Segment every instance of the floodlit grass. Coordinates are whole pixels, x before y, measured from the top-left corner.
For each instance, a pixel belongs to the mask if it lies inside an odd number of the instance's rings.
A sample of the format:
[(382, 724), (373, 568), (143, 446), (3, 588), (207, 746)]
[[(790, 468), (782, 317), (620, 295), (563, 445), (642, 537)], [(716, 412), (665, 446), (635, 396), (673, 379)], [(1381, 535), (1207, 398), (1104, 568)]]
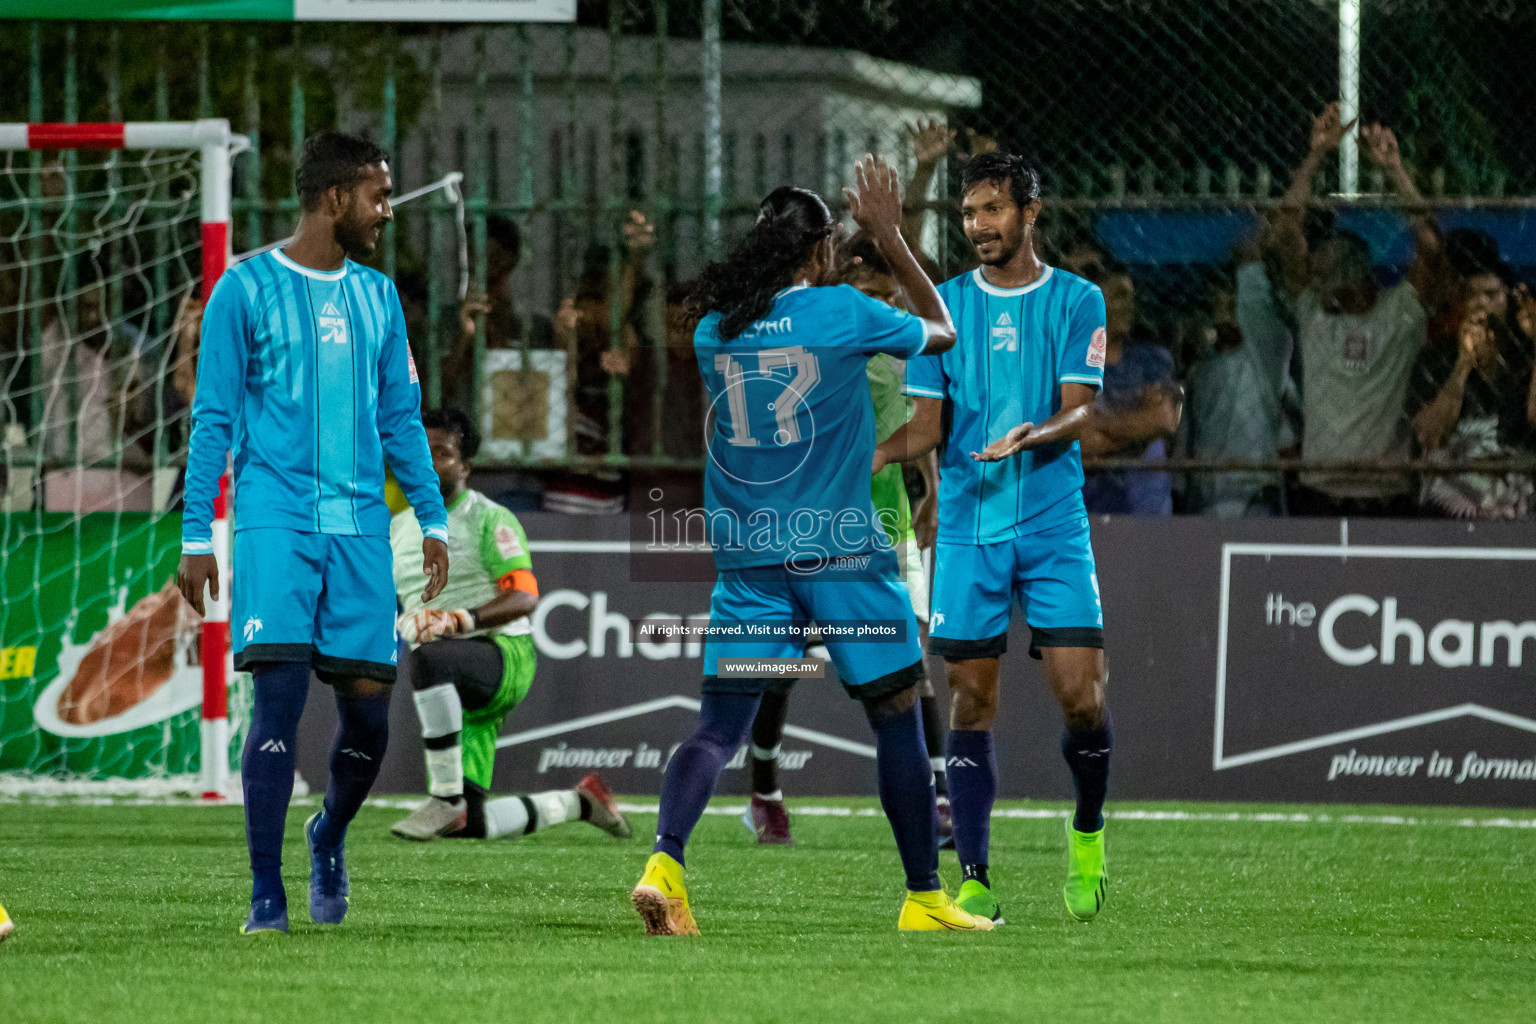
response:
[[(289, 819), (290, 938), (238, 936), (249, 892), (239, 808), (0, 804), (0, 896), (19, 928), (0, 948), (0, 1019), (7, 1022), (376, 1021), (520, 1024), (533, 1021), (720, 1022), (1007, 1021), (1528, 1021), (1536, 1018), (1536, 829), (1456, 825), (1457, 819), (1511, 816), (1509, 812), (1186, 806), (1190, 812), (1239, 811), (1244, 820), (1110, 820), (1110, 899), (1100, 919), (1086, 926), (1068, 922), (1058, 892), (1066, 868), (1061, 818), (994, 821), (992, 875), (1009, 923), (992, 934), (897, 934), (900, 873), (889, 830), (880, 816), (798, 816), (795, 848), (756, 848), (737, 819), (706, 816), (689, 848), (689, 887), (703, 936), (697, 940), (646, 939), (626, 897), (644, 863), (654, 816), (635, 814), (637, 840), (621, 844), (579, 823), (518, 841), (409, 844), (387, 835), (398, 810), (366, 808), (349, 838), (353, 909), (343, 927), (323, 929), (308, 923), (301, 807)], [(1339, 821), (1349, 812), (1415, 816), (1417, 824)], [(1268, 810), (1313, 815), (1312, 820), (1250, 820)], [(1118, 811), (1180, 810), (1170, 805), (1116, 805)], [(959, 884), (953, 854), (944, 855), (945, 880)], [(870, 808), (871, 802), (804, 801)]]

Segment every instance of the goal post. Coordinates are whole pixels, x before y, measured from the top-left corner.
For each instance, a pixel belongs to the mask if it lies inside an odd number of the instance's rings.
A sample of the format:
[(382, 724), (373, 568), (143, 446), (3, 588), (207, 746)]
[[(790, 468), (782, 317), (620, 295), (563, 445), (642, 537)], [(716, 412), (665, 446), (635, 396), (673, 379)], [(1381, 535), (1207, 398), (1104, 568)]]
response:
[[(179, 323), (168, 328), (167, 305), (196, 291), (205, 302), (230, 260), (231, 160), (240, 141), (223, 118), (176, 122), (0, 124), (0, 159), (9, 178), (33, 177), (0, 203), (0, 313), (19, 343), (6, 395), (4, 598), (0, 663), (0, 786), (85, 787), (224, 795), (228, 782), (231, 570), (226, 476), (220, 483), (213, 538), (225, 585), (200, 620), (161, 579), (176, 556), (170, 530), (156, 530), (159, 497), (145, 507), (147, 524), (126, 525), (141, 506), (126, 498), (124, 443), (138, 441), (119, 407), (152, 392), (156, 469), (167, 446), (166, 380), (177, 353)], [(74, 575), (60, 587), (60, 557), (43, 549), (69, 535), (59, 522), (74, 525)], [(20, 167), (19, 151), (74, 153), (66, 172), (35, 157)], [(102, 164), (81, 167), (82, 153), (104, 153)], [(64, 176), (66, 184), (43, 188), (38, 175)], [(90, 482), (119, 475), (102, 493), (91, 492)], [(89, 285), (80, 284), (80, 267), (90, 262)], [(185, 429), (189, 414), (184, 404), (176, 413)], [(196, 189), (196, 235), (189, 229)], [(103, 578), (94, 572), (102, 556), (108, 564)], [(105, 386), (112, 400), (90, 401)], [(200, 704), (198, 728), (186, 720)], [(76, 187), (88, 175), (100, 185)], [(128, 610), (130, 591), (143, 595)]]
[[(229, 473), (220, 480), (212, 544), (224, 586), (200, 618), (177, 593), (173, 579), (180, 552), (180, 518), (169, 511), (189, 438), (196, 299), (206, 300), (226, 267), (272, 246), (231, 256), (231, 161), (246, 141), (219, 118), (196, 121), (93, 124), (0, 124), (0, 342), (0, 597), (0, 793), (118, 793), (222, 797), (233, 790), (232, 764), (248, 718), (250, 676), (233, 672), (229, 618), (232, 576)], [(457, 263), (461, 297), (468, 281), (462, 174), (456, 171), (399, 196), (394, 207), (441, 192), (450, 204), (458, 235)]]

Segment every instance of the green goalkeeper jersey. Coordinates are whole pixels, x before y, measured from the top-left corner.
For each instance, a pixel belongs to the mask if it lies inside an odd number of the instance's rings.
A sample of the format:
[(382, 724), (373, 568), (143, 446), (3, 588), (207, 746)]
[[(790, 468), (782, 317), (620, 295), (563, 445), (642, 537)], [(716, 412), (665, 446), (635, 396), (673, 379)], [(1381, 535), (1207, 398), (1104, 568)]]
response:
[[(868, 360), (867, 373), (874, 412), (877, 443), (883, 442), (910, 419), (913, 409), (913, 401), (902, 393), (904, 374), (902, 364), (889, 354), (880, 354)], [(893, 544), (900, 544), (911, 530), (911, 514), (901, 464), (891, 464), (873, 476), (871, 485), (873, 504)]]
[[(426, 581), (421, 569), (423, 534), (413, 510), (408, 508), (392, 518), (390, 535), (395, 586), (404, 614), (413, 614), (427, 607), (450, 610), (477, 607), (494, 598), (503, 587), (502, 579), (516, 570), (531, 570), (531, 561), (525, 531), (513, 513), (475, 490), (466, 489), (448, 508), (448, 535), (449, 575), (443, 590), (429, 605), (420, 599)], [(521, 616), (505, 625), (470, 635), (499, 634), (513, 637), (532, 634), (529, 616)]]

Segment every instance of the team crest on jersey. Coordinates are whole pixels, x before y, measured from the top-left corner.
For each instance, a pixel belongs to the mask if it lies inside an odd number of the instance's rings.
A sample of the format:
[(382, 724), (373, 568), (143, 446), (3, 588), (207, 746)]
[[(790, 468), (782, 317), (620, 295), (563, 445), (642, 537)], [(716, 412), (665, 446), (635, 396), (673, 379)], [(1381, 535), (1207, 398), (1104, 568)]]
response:
[(1087, 365), (1101, 369), (1105, 366), (1107, 346), (1107, 335), (1106, 328), (1101, 326), (1096, 329), (1093, 333), (1087, 355)]
[(494, 532), (494, 540), (498, 551), (503, 558), (510, 559), (524, 554), (524, 549), (514, 530), (508, 525), (499, 525)]
[(317, 318), (321, 343), (347, 344), (348, 340), (346, 321), (332, 302), (326, 302)]
[(991, 329), (992, 347), (993, 351), (1005, 350), (1011, 352), (1018, 351), (1018, 341), (1017, 328), (1008, 312), (1004, 311)]

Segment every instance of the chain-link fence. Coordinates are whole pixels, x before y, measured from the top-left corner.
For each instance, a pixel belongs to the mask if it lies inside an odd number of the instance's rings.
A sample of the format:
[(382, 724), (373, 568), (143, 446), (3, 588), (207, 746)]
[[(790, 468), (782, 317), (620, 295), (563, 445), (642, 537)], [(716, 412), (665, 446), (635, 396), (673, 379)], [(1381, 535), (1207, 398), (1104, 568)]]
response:
[[(442, 194), (401, 209), (377, 260), (400, 284), (429, 403), (466, 406), (485, 424), (484, 467), (517, 467), (571, 511), (620, 508), (627, 468), (698, 471), (705, 415), (681, 299), (688, 278), (753, 219), (759, 197), (782, 183), (817, 189), (836, 207), (852, 160), (867, 150), (892, 157), (908, 180), (909, 234), (945, 277), (975, 266), (956, 213), (962, 161), (993, 146), (1025, 155), (1040, 171), (1045, 201), (1036, 248), (1048, 263), (1094, 278), (1110, 298), (1110, 377), (1100, 403), (1115, 440), (1092, 450), (1103, 511), (1408, 511), (1421, 506), (1475, 518), (1528, 515), (1536, 399), (1530, 374), (1536, 314), (1518, 286), (1536, 262), (1526, 196), (1536, 195), (1536, 139), (1522, 122), (1536, 104), (1536, 7), (1511, 0), (1157, 0), (934, 4), (906, 0), (715, 2), (580, 2), (575, 26), (454, 26), (12, 23), (0, 40), (0, 121), (228, 118), (252, 143), (235, 165), (235, 252), (281, 238), (296, 216), (291, 154), (306, 132), (333, 126), (369, 133), (391, 151), (404, 189), (462, 170), (466, 244), (461, 258), (456, 209)], [(7, 389), (33, 388), (44, 367), (27, 351), (24, 310), (0, 282), (0, 324), (13, 345)], [(1344, 119), (1392, 130), (1358, 137), (1313, 121), (1340, 98)], [(23, 433), (42, 429), (25, 406), (7, 409)], [(1346, 27), (1358, 15), (1358, 61)], [(174, 295), (158, 322), (175, 323)]]

